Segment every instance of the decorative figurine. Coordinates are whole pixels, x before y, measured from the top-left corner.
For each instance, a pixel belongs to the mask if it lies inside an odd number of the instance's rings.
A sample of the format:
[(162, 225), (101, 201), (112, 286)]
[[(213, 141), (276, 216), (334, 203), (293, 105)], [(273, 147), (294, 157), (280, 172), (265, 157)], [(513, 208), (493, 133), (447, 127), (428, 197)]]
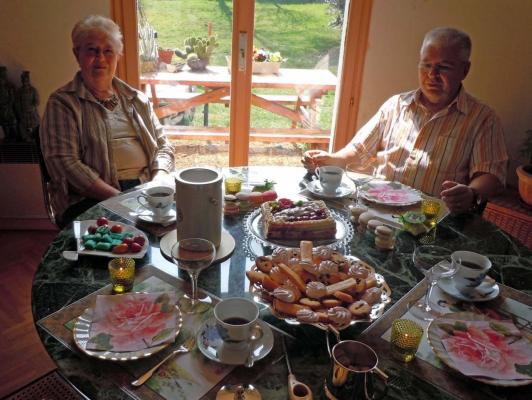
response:
[(15, 92), (15, 87), (8, 81), (7, 74), (7, 68), (4, 66), (0, 66), (0, 125), (4, 131), (5, 141), (16, 141), (18, 136), (17, 133), (17, 122), (14, 110)]
[(33, 141), (32, 133), (38, 125), (39, 127), (40, 119), (37, 107), (39, 103), (39, 96), (37, 91), (30, 83), (30, 71), (23, 71), (21, 74), (21, 87), (17, 90), (16, 95), (15, 109), (17, 115), (20, 137), (22, 141), (29, 142)]

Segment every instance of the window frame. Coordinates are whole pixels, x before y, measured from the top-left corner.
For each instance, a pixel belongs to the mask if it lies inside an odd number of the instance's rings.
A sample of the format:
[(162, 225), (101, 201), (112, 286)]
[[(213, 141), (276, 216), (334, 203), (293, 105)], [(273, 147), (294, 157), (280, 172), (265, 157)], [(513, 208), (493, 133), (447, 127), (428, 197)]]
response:
[[(342, 37), (343, 43), (339, 66), (335, 106), (331, 131), (332, 140), (329, 151), (336, 151), (342, 148), (349, 142), (356, 132), (365, 60), (367, 50), (373, 0), (347, 0), (345, 13), (346, 21)], [(231, 112), (229, 155), (229, 166), (244, 166), (248, 164), (250, 115), (251, 103), (251, 57), (247, 57), (245, 72), (232, 68), (231, 92), (235, 94), (231, 102)], [(124, 38), (124, 53), (118, 65), (117, 76), (135, 88), (140, 88), (140, 79), (138, 55), (138, 40), (136, 0), (110, 0), (111, 17), (121, 28)], [(254, 15), (254, 0), (233, 0), (233, 8), (234, 12), (233, 25), (232, 64), (237, 65), (237, 55), (239, 32), (247, 32), (248, 38), (253, 37)], [(252, 40), (247, 40), (247, 52), (252, 51)], [(357, 60), (352, 66), (347, 60)]]

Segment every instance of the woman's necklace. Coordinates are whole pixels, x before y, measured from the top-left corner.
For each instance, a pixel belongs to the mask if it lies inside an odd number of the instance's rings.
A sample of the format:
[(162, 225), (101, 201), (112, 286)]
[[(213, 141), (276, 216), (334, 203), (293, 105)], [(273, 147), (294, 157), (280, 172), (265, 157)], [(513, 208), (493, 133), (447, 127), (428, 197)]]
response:
[(113, 95), (105, 99), (101, 99), (97, 98), (96, 99), (100, 104), (110, 111), (113, 111), (118, 104), (119, 101), (117, 96), (115, 95), (117, 94), (111, 94)]

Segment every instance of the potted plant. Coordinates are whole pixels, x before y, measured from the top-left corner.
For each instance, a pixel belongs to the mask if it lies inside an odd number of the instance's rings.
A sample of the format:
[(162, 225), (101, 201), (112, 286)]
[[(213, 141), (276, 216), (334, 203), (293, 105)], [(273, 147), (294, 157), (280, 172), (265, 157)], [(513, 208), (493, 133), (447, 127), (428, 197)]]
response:
[(521, 197), (528, 205), (532, 206), (532, 130), (528, 130), (526, 133), (527, 135), (523, 144), (523, 146), (520, 152), (527, 160), (528, 164), (521, 165), (517, 168), (516, 172), (518, 177), (518, 182), (519, 192)]
[(164, 63), (167, 64), (171, 64), (172, 62), (172, 58), (174, 54), (174, 49), (167, 49), (160, 47), (158, 49), (158, 55), (159, 61)]
[(184, 59), (186, 59), (187, 64), (191, 69), (196, 71), (200, 70), (204, 70), (209, 63), (210, 58), (214, 50), (218, 45), (218, 43), (215, 36), (211, 36), (207, 37), (190, 37), (184, 40), (185, 50), (175, 50), (175, 54)]
[(140, 66), (141, 72), (152, 72), (156, 70), (157, 64), (157, 54), (156, 33), (153, 27), (149, 23), (141, 8), (141, 17), (139, 21), (139, 50)]
[(275, 74), (279, 72), (280, 67), (281, 63), (285, 61), (281, 56), (280, 52), (271, 52), (262, 48), (258, 49), (254, 46), (253, 53), (253, 58), (252, 69), (253, 73), (260, 74)]

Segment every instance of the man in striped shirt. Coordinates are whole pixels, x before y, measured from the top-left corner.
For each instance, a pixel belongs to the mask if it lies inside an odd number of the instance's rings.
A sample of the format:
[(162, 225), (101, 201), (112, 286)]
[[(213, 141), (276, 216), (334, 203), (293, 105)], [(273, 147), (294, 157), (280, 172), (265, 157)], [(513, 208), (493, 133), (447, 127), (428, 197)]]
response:
[(312, 169), (318, 166), (331, 164), (345, 166), (353, 162), (367, 165), (372, 160), (376, 165), (376, 173), (390, 180), (399, 181), (431, 195), (441, 197), (453, 213), (467, 212), (504, 188), (508, 160), (501, 123), (492, 109), (466, 92), (462, 84), (470, 69), (471, 40), (467, 34), (452, 28), (436, 28), (426, 34), (420, 52), (420, 60), (418, 68), (419, 89), (393, 96), (383, 104), (377, 113), (359, 131), (347, 146), (332, 155), (318, 150), (307, 151), (302, 160), (307, 168)]

